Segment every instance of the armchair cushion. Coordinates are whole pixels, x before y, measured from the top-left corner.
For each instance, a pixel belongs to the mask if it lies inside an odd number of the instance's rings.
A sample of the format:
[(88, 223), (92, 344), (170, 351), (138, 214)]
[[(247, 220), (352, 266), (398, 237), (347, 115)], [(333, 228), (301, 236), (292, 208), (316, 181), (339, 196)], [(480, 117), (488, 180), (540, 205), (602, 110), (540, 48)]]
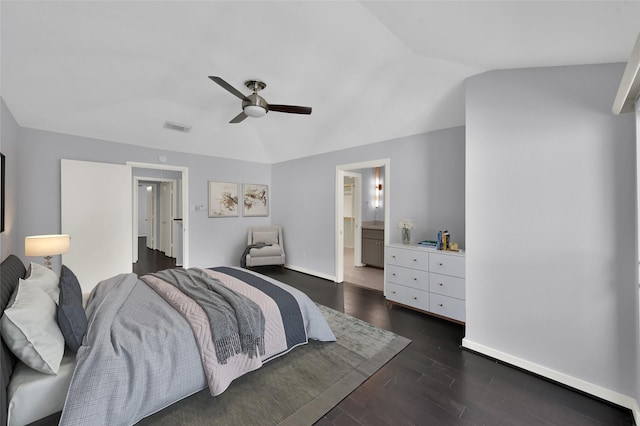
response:
[(282, 254), (282, 250), (280, 246), (274, 243), (273, 245), (261, 247), (262, 248), (250, 248), (249, 254), (253, 257), (275, 256), (279, 256)]
[(253, 231), (253, 244), (263, 243), (268, 244), (279, 244), (278, 237), (278, 231)]

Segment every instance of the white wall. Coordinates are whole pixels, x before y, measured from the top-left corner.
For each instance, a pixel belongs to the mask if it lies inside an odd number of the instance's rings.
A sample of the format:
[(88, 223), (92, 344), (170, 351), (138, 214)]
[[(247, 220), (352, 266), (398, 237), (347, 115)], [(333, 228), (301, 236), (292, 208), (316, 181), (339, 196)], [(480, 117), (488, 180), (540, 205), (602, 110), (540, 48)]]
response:
[[(362, 174), (362, 204), (361, 209), (363, 222), (368, 221), (384, 221), (384, 196), (383, 192), (380, 192), (379, 203), (379, 208), (375, 207), (375, 168), (357, 169), (354, 172)], [(385, 190), (384, 177), (384, 167), (380, 167), (380, 180)]]
[(389, 207), (390, 223), (385, 225), (390, 227), (391, 242), (401, 242), (400, 231), (396, 229), (397, 222), (404, 218), (414, 219), (416, 226), (412, 233), (412, 240), (433, 239), (438, 229), (448, 228), (451, 232), (453, 239), (464, 247), (465, 243), (464, 214), (465, 210), (464, 191), (464, 127), (457, 127), (304, 158), (275, 164), (272, 171), (273, 197), (272, 221), (276, 224), (283, 224), (287, 255), (287, 264), (291, 267), (328, 277), (335, 277), (334, 259), (335, 175), (337, 165), (348, 164), (390, 158), (391, 183), (385, 182), (383, 189), (389, 191), (391, 199)]
[(5, 156), (6, 165), (5, 178), (5, 231), (0, 234), (0, 260), (4, 260), (8, 255), (14, 253), (19, 254), (19, 249), (24, 255), (24, 242), (20, 248), (18, 247), (20, 238), (24, 241), (24, 237), (18, 233), (18, 219), (19, 219), (17, 207), (19, 193), (18, 186), (18, 173), (19, 165), (18, 148), (20, 137), (20, 129), (13, 116), (7, 107), (3, 99), (0, 97), (0, 150)]
[(147, 206), (147, 199), (148, 185), (140, 185), (138, 188), (137, 198), (138, 196), (138, 237), (147, 237), (147, 211), (148, 207), (151, 208), (154, 206)]
[(637, 345), (638, 336), (635, 244), (636, 208), (635, 150), (633, 116), (612, 116), (611, 107), (625, 64), (596, 65), (495, 71), (472, 77), (466, 82), (466, 170), (467, 320), (464, 346), (507, 361), (626, 406), (632, 405), (638, 382)]

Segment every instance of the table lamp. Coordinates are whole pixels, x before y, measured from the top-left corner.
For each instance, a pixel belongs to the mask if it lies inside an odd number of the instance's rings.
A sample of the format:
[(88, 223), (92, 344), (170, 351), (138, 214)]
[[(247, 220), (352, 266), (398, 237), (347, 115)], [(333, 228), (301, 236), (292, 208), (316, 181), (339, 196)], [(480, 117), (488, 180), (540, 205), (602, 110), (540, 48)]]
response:
[(51, 256), (62, 254), (69, 252), (70, 240), (69, 234), (56, 234), (54, 235), (45, 235), (29, 236), (25, 238), (25, 256), (44, 256), (45, 260), (45, 266), (51, 270)]

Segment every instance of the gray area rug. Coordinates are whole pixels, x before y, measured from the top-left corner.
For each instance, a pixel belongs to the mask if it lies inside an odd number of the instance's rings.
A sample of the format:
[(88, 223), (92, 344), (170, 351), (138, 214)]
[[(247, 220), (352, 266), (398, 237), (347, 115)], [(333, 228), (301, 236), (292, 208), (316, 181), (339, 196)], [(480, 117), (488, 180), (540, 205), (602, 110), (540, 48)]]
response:
[(267, 363), (262, 368), (235, 380), (224, 393), (214, 398), (205, 389), (141, 421), (138, 425), (290, 425), (294, 426), (311, 425), (318, 420), (409, 344), (410, 340), (318, 304), (337, 338), (337, 342), (319, 342), (313, 341)]

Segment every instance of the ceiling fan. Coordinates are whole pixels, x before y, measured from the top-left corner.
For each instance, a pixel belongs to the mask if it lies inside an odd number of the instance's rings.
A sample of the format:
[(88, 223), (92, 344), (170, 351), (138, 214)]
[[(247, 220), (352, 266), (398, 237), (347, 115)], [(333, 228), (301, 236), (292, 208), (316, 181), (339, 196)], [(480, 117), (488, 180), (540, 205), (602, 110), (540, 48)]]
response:
[(245, 81), (245, 86), (254, 92), (246, 96), (232, 86), (220, 77), (214, 76), (209, 76), (209, 78), (234, 95), (242, 100), (242, 105), (243, 111), (231, 120), (230, 123), (239, 123), (249, 116), (252, 117), (263, 117), (267, 112), (271, 111), (300, 114), (311, 114), (312, 108), (310, 107), (288, 105), (272, 104), (268, 104), (264, 99), (256, 93), (265, 88), (267, 84), (258, 80), (249, 80)]

